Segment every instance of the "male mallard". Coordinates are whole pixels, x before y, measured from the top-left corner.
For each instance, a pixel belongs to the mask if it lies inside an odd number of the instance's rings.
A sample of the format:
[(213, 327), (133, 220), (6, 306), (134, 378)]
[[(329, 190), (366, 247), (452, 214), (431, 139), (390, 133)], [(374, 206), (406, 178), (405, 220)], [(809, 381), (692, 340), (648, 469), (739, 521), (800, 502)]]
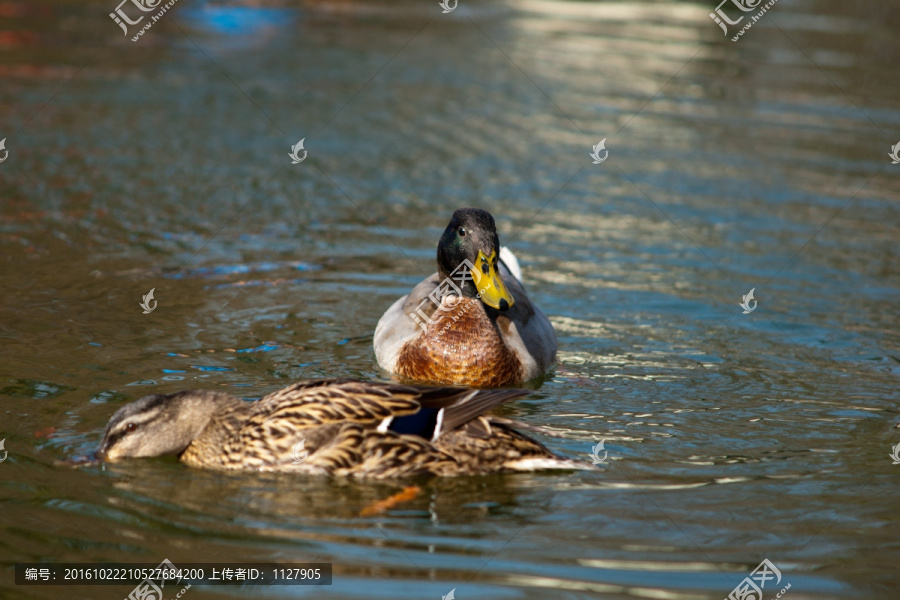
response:
[(189, 390), (166, 395), (149, 395), (118, 409), (109, 421), (96, 456), (111, 461), (129, 457), (176, 455), (189, 466), (229, 470), (279, 471), (379, 478), (414, 476), (422, 474), (453, 475), (548, 469), (590, 469), (589, 465), (556, 456), (538, 442), (513, 429), (514, 421), (483, 414), (504, 401), (529, 393), (517, 389), (482, 390), (448, 387), (428, 387), (348, 380), (319, 380), (294, 384), (250, 404), (218, 391)]
[(518, 384), (541, 375), (555, 362), (557, 340), (552, 325), (540, 309), (529, 300), (522, 285), (518, 263), (513, 253), (500, 246), (493, 217), (486, 211), (475, 207), (456, 210), (438, 243), (437, 254), (438, 271), (414, 287), (411, 292), (394, 303), (379, 320), (374, 337), (374, 347), (379, 366), (406, 379), (487, 387), (493, 387)]

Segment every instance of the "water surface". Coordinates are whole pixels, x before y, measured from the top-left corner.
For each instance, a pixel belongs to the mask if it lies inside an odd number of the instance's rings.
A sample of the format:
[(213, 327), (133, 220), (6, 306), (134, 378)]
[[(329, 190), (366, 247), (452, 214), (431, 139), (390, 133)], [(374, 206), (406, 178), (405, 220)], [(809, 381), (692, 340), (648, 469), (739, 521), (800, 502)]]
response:
[[(3, 438), (0, 596), (68, 599), (72, 589), (13, 586), (11, 565), (19, 561), (333, 562), (331, 588), (268, 588), (270, 598), (439, 598), (455, 588), (456, 598), (723, 598), (765, 557), (779, 567), (791, 598), (895, 598), (900, 551), (896, 498), (900, 468), (891, 464), (890, 447), (898, 443), (900, 170), (886, 155), (900, 138), (898, 17), (888, 7), (782, 0), (735, 44), (707, 17), (712, 5), (677, 2), (463, 2), (449, 15), (433, 2), (180, 3), (134, 44), (109, 18), (113, 2), (6, 2), (0, 33), (0, 129), (10, 156), (0, 167), (0, 388)], [(122, 404), (148, 393), (204, 386), (253, 400), (298, 379), (324, 377), (388, 378), (375, 363), (370, 337), (383, 310), (434, 269), (435, 244), (453, 209), (471, 204), (489, 209), (497, 219), (501, 240), (519, 254), (529, 292), (552, 320), (560, 339), (559, 364), (528, 398), (500, 409), (507, 416), (557, 429), (561, 438), (541, 438), (552, 450), (587, 460), (592, 446), (603, 439), (610, 458), (597, 472), (515, 475), (418, 482), (419, 497), (378, 515), (361, 517), (361, 510), (408, 485), (197, 471), (163, 458), (72, 470), (55, 463), (94, 450), (108, 417)], [(188, 597), (255, 596), (259, 591), (193, 587)], [(129, 588), (81, 587), (75, 597), (122, 598)], [(594, 166), (588, 151), (604, 137), (610, 158)], [(294, 166), (286, 154), (303, 137), (308, 157)], [(148, 315), (137, 304), (152, 287), (159, 306)], [(748, 315), (737, 304), (752, 287), (759, 305)]]

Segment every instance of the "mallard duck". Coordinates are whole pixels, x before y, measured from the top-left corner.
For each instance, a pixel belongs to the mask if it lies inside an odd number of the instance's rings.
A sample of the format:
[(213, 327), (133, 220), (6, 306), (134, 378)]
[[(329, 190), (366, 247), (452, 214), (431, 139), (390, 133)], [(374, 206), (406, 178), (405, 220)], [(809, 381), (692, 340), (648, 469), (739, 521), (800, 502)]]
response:
[(378, 321), (374, 337), (374, 347), (379, 366), (403, 378), (428, 382), (486, 387), (515, 385), (538, 377), (553, 365), (556, 357), (557, 341), (553, 327), (541, 310), (531, 302), (525, 292), (517, 259), (507, 248), (501, 248), (493, 217), (484, 209), (464, 208), (455, 211), (438, 244), (437, 251), (438, 271), (414, 287), (412, 291), (395, 302)]
[(177, 455), (188, 466), (226, 470), (278, 471), (360, 477), (386, 478), (422, 475), (454, 475), (549, 469), (590, 469), (587, 464), (554, 455), (541, 444), (512, 428), (515, 424), (536, 430), (540, 429), (484, 413), (507, 400), (529, 393), (518, 389), (476, 390), (453, 387), (429, 387), (335, 379), (297, 383), (250, 404), (219, 391), (190, 390), (164, 395), (148, 395), (118, 409), (109, 421), (96, 457), (113, 462), (130, 457)]

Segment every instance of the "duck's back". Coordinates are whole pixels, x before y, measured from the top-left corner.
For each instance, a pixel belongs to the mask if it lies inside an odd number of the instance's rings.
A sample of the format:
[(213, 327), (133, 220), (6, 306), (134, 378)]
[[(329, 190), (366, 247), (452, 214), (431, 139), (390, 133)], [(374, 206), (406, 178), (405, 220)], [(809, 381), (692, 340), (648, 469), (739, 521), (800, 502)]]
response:
[(182, 455), (182, 460), (191, 466), (231, 470), (249, 470), (380, 478), (425, 475), (454, 475), (543, 468), (577, 468), (583, 467), (555, 456), (537, 442), (484, 414), (500, 403), (524, 395), (525, 391), (512, 389), (475, 391), (464, 388), (406, 386), (392, 383), (345, 380), (319, 380), (295, 384), (252, 403), (239, 403), (218, 415)]

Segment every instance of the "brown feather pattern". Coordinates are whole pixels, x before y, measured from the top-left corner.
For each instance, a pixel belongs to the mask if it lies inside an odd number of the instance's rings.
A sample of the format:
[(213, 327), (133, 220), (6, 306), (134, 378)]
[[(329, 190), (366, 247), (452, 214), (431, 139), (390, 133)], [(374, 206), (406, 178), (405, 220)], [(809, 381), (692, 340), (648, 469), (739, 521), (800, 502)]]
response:
[[(454, 387), (434, 388), (386, 383), (371, 383), (349, 380), (324, 380), (293, 385), (273, 393), (254, 403), (233, 406), (217, 415), (181, 455), (181, 459), (191, 466), (232, 470), (262, 470), (382, 478), (424, 475), (454, 475), (526, 470), (515, 462), (530, 459), (543, 459), (558, 462), (557, 468), (581, 469), (586, 465), (557, 457), (538, 442), (501, 423), (494, 424), (484, 412), (505, 400), (523, 395), (523, 390), (477, 391)], [(418, 412), (423, 405), (444, 409), (455, 424), (433, 442), (420, 436), (378, 430), (378, 426), (388, 417), (400, 417)], [(294, 465), (294, 446), (304, 441), (305, 460)]]

